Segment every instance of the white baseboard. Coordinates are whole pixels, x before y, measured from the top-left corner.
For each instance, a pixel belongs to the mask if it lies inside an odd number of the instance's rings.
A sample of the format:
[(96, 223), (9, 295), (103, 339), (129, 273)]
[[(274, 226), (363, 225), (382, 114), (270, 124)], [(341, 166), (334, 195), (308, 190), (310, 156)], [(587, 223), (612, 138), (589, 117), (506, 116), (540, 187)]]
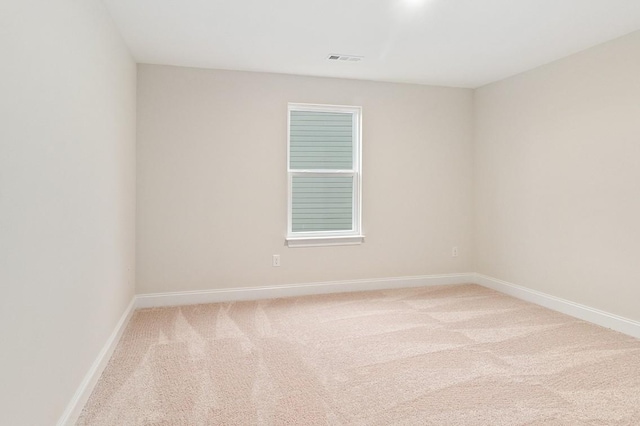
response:
[(143, 294), (136, 296), (136, 308), (145, 308), (210, 303), (290, 297), (319, 294), (366, 291), (412, 287), (472, 283), (475, 277), (474, 273), (461, 273), (457, 274), (431, 275), (423, 276), (338, 281), (290, 285), (281, 285), (265, 287), (253, 287), (165, 293)]
[(550, 295), (477, 273), (450, 274), (341, 281), (311, 283), (305, 284), (195, 291), (146, 294), (136, 295), (129, 305), (58, 422), (58, 426), (71, 425), (75, 423), (100, 376), (107, 364), (135, 308), (145, 308), (197, 304), (278, 298), (320, 294), (364, 291), (429, 286), (474, 283), (529, 302), (635, 337), (640, 339), (640, 322), (635, 321)]
[(440, 285), (474, 283), (548, 308), (640, 339), (640, 322), (635, 321), (593, 308), (477, 273), (460, 273), (454, 274), (434, 275), (341, 281), (259, 287), (254, 287), (146, 294), (136, 295), (136, 308), (145, 308), (226, 302), (301, 296), (319, 294), (365, 291)]
[(112, 355), (135, 309), (135, 297), (134, 297), (121, 317), (112, 333), (84, 378), (76, 392), (58, 421), (57, 426), (69, 426), (75, 424), (82, 411), (96, 384)]
[(640, 339), (640, 322), (635, 321), (564, 299), (520, 286), (494, 278), (480, 274), (475, 274), (474, 282), (485, 287), (493, 289), (500, 292), (574, 317), (623, 333)]

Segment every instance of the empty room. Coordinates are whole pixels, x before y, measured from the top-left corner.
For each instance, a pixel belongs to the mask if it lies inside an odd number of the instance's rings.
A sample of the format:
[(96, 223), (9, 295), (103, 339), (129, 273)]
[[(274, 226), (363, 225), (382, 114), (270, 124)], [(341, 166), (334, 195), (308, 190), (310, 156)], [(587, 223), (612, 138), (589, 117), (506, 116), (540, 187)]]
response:
[(640, 0), (58, 0), (0, 0), (0, 425), (524, 425), (640, 425)]

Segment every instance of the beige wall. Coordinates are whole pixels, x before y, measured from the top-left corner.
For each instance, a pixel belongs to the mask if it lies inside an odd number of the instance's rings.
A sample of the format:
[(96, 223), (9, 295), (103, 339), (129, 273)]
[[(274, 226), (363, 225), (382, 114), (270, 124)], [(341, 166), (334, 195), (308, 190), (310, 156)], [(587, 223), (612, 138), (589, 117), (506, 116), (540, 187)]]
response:
[(135, 118), (135, 65), (100, 1), (94, 0), (22, 0), (2, 2), (0, 19), (0, 273), (0, 425), (51, 425), (56, 423), (113, 330), (134, 294)]
[(475, 225), (477, 240), (477, 271), (494, 277), (640, 321), (640, 80), (640, 31), (630, 35), (501, 82), (478, 89), (475, 96), (476, 123), (475, 140)]
[[(193, 290), (459, 272), (469, 272), (471, 265), (471, 180), (472, 90), (242, 72), (189, 69), (164, 66), (142, 65), (138, 66), (137, 293)], [(354, 105), (363, 106), (363, 226), (367, 241), (360, 246), (285, 248), (287, 192), (286, 156), (287, 102)], [(271, 254), (281, 254), (282, 267), (271, 267)], [(452, 246), (460, 247), (460, 257), (451, 258)]]

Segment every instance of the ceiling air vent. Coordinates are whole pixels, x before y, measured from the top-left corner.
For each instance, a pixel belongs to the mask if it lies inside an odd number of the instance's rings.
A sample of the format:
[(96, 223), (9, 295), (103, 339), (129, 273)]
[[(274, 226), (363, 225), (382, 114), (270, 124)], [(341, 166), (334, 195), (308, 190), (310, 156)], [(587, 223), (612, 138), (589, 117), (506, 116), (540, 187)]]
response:
[(358, 62), (364, 59), (365, 58), (361, 56), (347, 55), (332, 54), (327, 57), (328, 60), (346, 62)]

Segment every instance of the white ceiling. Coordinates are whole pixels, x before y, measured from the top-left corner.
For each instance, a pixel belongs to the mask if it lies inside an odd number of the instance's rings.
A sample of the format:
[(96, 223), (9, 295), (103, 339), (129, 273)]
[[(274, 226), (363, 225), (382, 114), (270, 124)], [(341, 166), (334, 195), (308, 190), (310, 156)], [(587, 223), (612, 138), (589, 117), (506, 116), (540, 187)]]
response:
[[(640, 29), (640, 0), (104, 0), (138, 62), (195, 67), (242, 70), (466, 87), (477, 87), (524, 71), (617, 37)], [(355, 63), (330, 61), (325, 58), (332, 53), (364, 56), (365, 60)]]

